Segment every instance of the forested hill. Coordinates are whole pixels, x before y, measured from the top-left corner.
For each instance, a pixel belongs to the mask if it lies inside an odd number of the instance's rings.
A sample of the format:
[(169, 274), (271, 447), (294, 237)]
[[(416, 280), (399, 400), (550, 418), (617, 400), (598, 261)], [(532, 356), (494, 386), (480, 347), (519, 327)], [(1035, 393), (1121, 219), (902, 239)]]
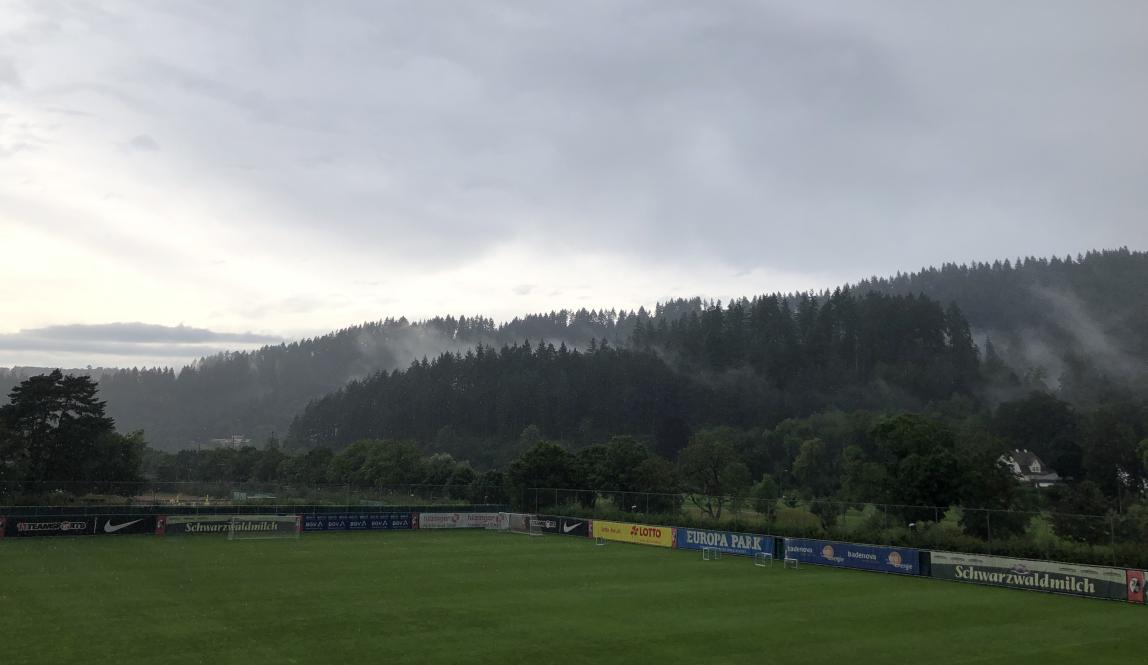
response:
[[(416, 361), (451, 351), (464, 351), (480, 344), (497, 347), (529, 339), (544, 339), (584, 348), (594, 339), (621, 343), (630, 333), (634, 321), (646, 312), (562, 311), (526, 316), (500, 325), (483, 317), (440, 317), (412, 324), (405, 319), (389, 319), (346, 328), (320, 337), (243, 352), (226, 353), (207, 357), (176, 371), (169, 368), (70, 370), (73, 374), (90, 374), (100, 382), (101, 395), (108, 401), (108, 411), (122, 431), (143, 429), (150, 444), (161, 449), (174, 450), (208, 443), (211, 439), (239, 435), (260, 443), (276, 433), (282, 437), (294, 416), (310, 401), (341, 388), (354, 379), (367, 377), (380, 371), (406, 367)], [(0, 369), (0, 391), (4, 395), (21, 380), (41, 372), (34, 368)]]
[[(662, 303), (652, 312), (565, 310), (523, 317), (500, 325), (485, 317), (442, 317), (420, 322), (390, 319), (348, 328), (300, 342), (208, 357), (181, 369), (93, 370), (120, 430), (143, 429), (152, 445), (173, 450), (236, 434), (262, 442), (275, 432), (282, 436), (292, 420), (312, 400), (381, 371), (391, 371), (440, 354), (544, 340), (573, 349), (587, 350), (592, 340), (659, 353), (679, 372), (730, 375), (749, 370), (774, 377), (774, 390), (816, 394), (801, 387), (838, 374), (852, 356), (831, 358), (812, 365), (790, 361), (792, 340), (809, 335), (805, 353), (821, 354), (818, 338), (828, 331), (811, 328), (814, 310), (839, 308), (831, 292), (737, 300), (722, 306), (696, 298)], [(993, 399), (1043, 386), (1074, 402), (1096, 402), (1111, 387), (1144, 387), (1148, 349), (1148, 309), (1148, 254), (1120, 249), (1073, 257), (956, 265), (862, 281), (838, 293), (855, 298), (869, 292), (903, 295), (922, 293), (943, 306), (956, 302), (973, 330), (987, 377), (980, 390)], [(0, 390), (5, 394), (29, 372), (0, 371)], [(766, 348), (761, 341), (775, 335), (786, 342)], [(754, 316), (772, 322), (769, 327), (752, 328)], [(790, 309), (791, 320), (769, 312)], [(846, 310), (840, 325), (853, 325)], [(797, 403), (782, 407), (798, 413)]]
[(1148, 386), (1148, 279), (1148, 252), (1135, 252), (1125, 248), (1050, 259), (1029, 257), (990, 263), (951, 264), (887, 278), (873, 278), (854, 285), (854, 290), (898, 294), (923, 294), (945, 303), (956, 302), (972, 325), (982, 352), (989, 346), (1031, 387), (1044, 387), (1075, 403), (1096, 403), (1105, 400), (1110, 392), (1143, 392)]
[(511, 346), (496, 351), (481, 348), (463, 355), (447, 354), (400, 371), (381, 373), (312, 403), (292, 424), (286, 443), (293, 449), (328, 446), (337, 450), (361, 438), (413, 439), (481, 464), (506, 462), (518, 452), (513, 444), (531, 425), (546, 439), (585, 445), (622, 433), (650, 441), (659, 452), (672, 458), (694, 428), (716, 425), (747, 427), (772, 426), (783, 419), (827, 408), (915, 408), (956, 395), (970, 395), (979, 388), (978, 359), (967, 324), (956, 307), (945, 308), (923, 297), (868, 294), (860, 299), (841, 291), (823, 305), (804, 297), (795, 308), (774, 295), (712, 308), (671, 321), (636, 322), (632, 349), (593, 344), (584, 352), (550, 344)]

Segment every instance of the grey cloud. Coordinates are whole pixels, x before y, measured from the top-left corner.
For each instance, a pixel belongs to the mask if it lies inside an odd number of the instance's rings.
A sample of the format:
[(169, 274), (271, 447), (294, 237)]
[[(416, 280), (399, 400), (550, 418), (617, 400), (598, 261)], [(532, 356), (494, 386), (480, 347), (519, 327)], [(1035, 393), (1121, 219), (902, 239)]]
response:
[(1142, 211), (1148, 208), (1148, 136), (1140, 127), (1148, 105), (1139, 65), (1148, 59), (1148, 44), (1139, 30), (1147, 10), (1133, 3), (1015, 2), (1004, 12), (997, 3), (779, 2), (612, 1), (529, 3), (493, 1), (444, 5), (365, 1), (330, 4), (259, 2), (137, 6), (130, 10), (87, 11), (67, 19), (85, 21), (103, 37), (132, 44), (134, 56), (114, 56), (102, 80), (78, 81), (35, 93), (54, 99), (92, 90), (165, 122), (163, 159), (171, 159), (203, 186), (229, 186), (263, 202), (263, 213), (289, 232), (322, 235), (328, 242), (431, 269), (459, 264), (507, 241), (523, 242), (550, 252), (614, 250), (647, 261), (687, 265), (691, 259), (725, 262), (738, 271), (763, 266), (796, 272), (864, 274), (875, 266), (910, 267), (945, 260), (1073, 251), (1094, 246), (1148, 245)]
[(536, 285), (530, 284), (521, 284), (517, 285), (512, 289), (514, 294), (521, 296), (529, 295), (534, 289)]
[(141, 151), (156, 151), (160, 150), (159, 144), (150, 135), (142, 134), (134, 137), (127, 142), (126, 146), (131, 149)]
[(18, 88), (22, 86), (22, 80), (13, 60), (0, 55), (0, 89), (5, 87)]
[[(23, 330), (17, 333), (0, 335), (0, 349), (11, 350), (43, 349), (48, 350), (69, 350), (73, 348), (83, 348), (87, 350), (110, 349), (109, 353), (124, 354), (135, 345), (148, 345), (140, 352), (157, 355), (170, 355), (182, 345), (220, 344), (224, 343), (247, 344), (266, 344), (282, 342), (282, 337), (251, 333), (236, 333), (220, 332), (182, 325), (168, 326), (135, 322), (124, 323), (59, 325)], [(153, 353), (158, 346), (164, 348), (162, 353)]]

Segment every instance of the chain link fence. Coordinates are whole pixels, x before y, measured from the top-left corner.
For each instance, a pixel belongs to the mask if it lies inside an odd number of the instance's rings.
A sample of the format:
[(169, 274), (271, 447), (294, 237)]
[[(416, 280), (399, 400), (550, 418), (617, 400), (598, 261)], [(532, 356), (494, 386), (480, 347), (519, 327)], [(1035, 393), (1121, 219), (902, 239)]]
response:
[(96, 507), (137, 506), (249, 506), (272, 505), (391, 506), (425, 505), (464, 506), (475, 504), (505, 504), (508, 498), (502, 488), (472, 484), (462, 485), (392, 485), (363, 487), (350, 484), (304, 484), (241, 482), (189, 482), (100, 483), (0, 483), (0, 507), (55, 506)]
[(456, 506), (460, 511), (474, 505), (507, 504), (524, 511), (773, 534), (779, 536), (829, 538), (843, 541), (1111, 565), (1148, 567), (1148, 512), (1094, 515), (978, 509), (949, 506), (919, 506), (782, 497), (714, 496), (692, 493), (662, 493), (556, 488), (515, 488), (477, 484), (438, 484), (363, 486), (347, 484), (302, 484), (241, 482), (43, 483), (0, 483), (0, 509), (39, 506), (102, 508), (160, 506), (201, 507), (214, 510), (222, 507), (319, 506)]
[(1121, 566), (1148, 566), (1148, 514), (1079, 515), (1044, 511), (1019, 511), (939, 506), (920, 506), (783, 497), (715, 496), (686, 493), (678, 494), (550, 488), (533, 488), (512, 493), (510, 500), (523, 510), (578, 515), (587, 517), (763, 533), (781, 536), (824, 538), (852, 542)]

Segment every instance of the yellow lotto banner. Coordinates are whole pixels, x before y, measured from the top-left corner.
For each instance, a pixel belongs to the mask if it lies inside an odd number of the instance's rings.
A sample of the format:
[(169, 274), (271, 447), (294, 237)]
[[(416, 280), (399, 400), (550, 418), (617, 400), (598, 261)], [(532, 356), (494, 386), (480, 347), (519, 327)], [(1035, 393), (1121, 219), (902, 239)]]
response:
[(596, 520), (592, 520), (592, 536), (610, 540), (670, 548), (673, 547), (674, 529), (670, 527), (644, 525)]

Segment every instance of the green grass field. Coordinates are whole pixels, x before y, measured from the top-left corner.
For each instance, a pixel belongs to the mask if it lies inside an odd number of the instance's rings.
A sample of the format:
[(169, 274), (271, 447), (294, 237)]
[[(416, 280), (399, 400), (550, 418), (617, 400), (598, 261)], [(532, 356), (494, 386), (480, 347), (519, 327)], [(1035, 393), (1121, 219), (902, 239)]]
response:
[(810, 566), (798, 571), (756, 568), (743, 557), (703, 563), (699, 553), (612, 543), (598, 548), (589, 540), (557, 536), (540, 538), (484, 532), (413, 532), (309, 534), (298, 540), (234, 541), (209, 536), (27, 539), (0, 541), (0, 663), (169, 664), (358, 663), (545, 663), (691, 663), (853, 663), (1010, 663), (1145, 663), (1148, 609), (1123, 604)]

